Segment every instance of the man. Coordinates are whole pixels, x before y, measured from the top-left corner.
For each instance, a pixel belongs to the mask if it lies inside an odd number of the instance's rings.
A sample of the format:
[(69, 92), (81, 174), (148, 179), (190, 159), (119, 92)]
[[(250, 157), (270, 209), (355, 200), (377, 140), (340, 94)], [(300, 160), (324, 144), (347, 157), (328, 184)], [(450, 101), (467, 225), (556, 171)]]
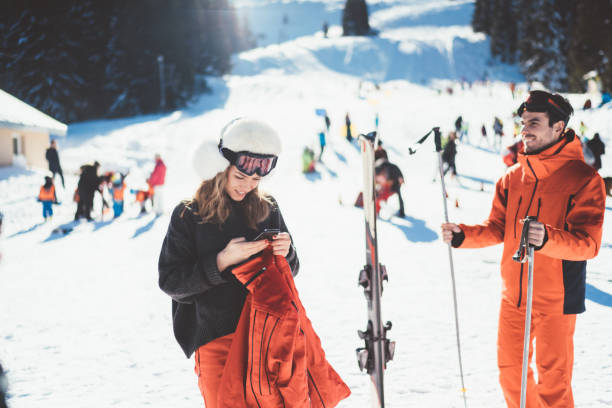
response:
[(447, 223), (442, 225), (443, 240), (455, 247), (476, 248), (504, 242), (501, 271), (503, 281), (498, 333), (498, 362), (500, 382), (508, 407), (519, 407), (520, 401), (523, 344), (527, 282), (527, 265), (513, 261), (512, 256), (518, 248), (522, 230), (522, 220), (528, 215), (537, 217), (538, 221), (530, 223), (529, 244), (535, 247), (530, 358), (533, 351), (533, 337), (537, 343), (536, 364), (538, 372), (538, 384), (534, 380), (533, 372), (529, 370), (527, 384), (527, 407), (574, 407), (571, 385), (573, 362), (573, 337), (577, 313), (585, 312), (585, 290), (586, 260), (596, 256), (600, 247), (605, 203), (604, 183), (594, 169), (584, 163), (580, 140), (566, 125), (573, 111), (568, 101), (560, 95), (541, 91), (532, 91), (518, 112), (523, 124), (521, 134), (525, 147), (518, 155), (518, 160), (497, 183), (491, 213), (486, 221), (478, 225), (470, 225)]
[(89, 164), (81, 166), (81, 174), (79, 179), (77, 192), (78, 194), (77, 211), (75, 215), (75, 221), (83, 217), (89, 221), (93, 221), (91, 214), (93, 207), (94, 195), (96, 191), (101, 192), (100, 185), (102, 178), (98, 176), (99, 162), (95, 161), (93, 165)]
[(597, 170), (601, 169), (602, 165), (601, 159), (601, 155), (605, 155), (605, 145), (601, 139), (599, 133), (595, 133), (592, 139), (586, 142), (587, 147), (590, 149), (594, 156), (595, 161), (593, 167)]
[(374, 152), (374, 158), (375, 162), (378, 162), (379, 160), (383, 161), (387, 161), (388, 159), (388, 155), (386, 151), (382, 145), (383, 144), (382, 140), (378, 139), (377, 142), (377, 146)]
[[(401, 186), (404, 182), (403, 175), (399, 167), (385, 159), (381, 159), (376, 162), (375, 173), (375, 182), (378, 188), (376, 201), (377, 213), (387, 219), (394, 215), (401, 217), (405, 217), (404, 203), (401, 193)], [(398, 204), (397, 208), (390, 206), (384, 213), (386, 214), (379, 214), (383, 203), (387, 203), (388, 199), (394, 195), (397, 195)]]
[(48, 161), (49, 169), (52, 173), (52, 178), (55, 179), (55, 175), (58, 174), (60, 175), (62, 186), (65, 190), (65, 184), (62, 169), (60, 164), (59, 157), (57, 149), (57, 142), (53, 139), (50, 144), (50, 147), (46, 151), (46, 160)]
[(445, 145), (442, 154), (442, 158), (444, 166), (443, 176), (450, 170), (452, 176), (457, 176), (456, 165), (457, 144), (456, 146), (457, 132), (450, 132), (448, 139)]
[(163, 215), (163, 186), (165, 182), (166, 168), (164, 163), (159, 154), (155, 154), (155, 166), (153, 171), (147, 181), (149, 185), (153, 191), (153, 207), (156, 215)]

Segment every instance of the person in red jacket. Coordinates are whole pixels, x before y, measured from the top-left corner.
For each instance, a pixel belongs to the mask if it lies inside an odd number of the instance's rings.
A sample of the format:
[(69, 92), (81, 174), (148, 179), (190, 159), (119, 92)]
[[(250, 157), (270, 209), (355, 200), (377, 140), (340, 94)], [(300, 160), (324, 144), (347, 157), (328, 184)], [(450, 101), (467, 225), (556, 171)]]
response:
[(511, 145), (506, 147), (502, 153), (502, 157), (504, 164), (508, 167), (510, 167), (517, 163), (518, 159), (518, 153), (523, 151), (524, 147), (524, 143), (521, 139)]
[[(525, 151), (518, 152), (518, 165), (511, 167), (497, 183), (491, 211), (487, 220), (477, 225), (446, 223), (442, 225), (443, 240), (454, 247), (475, 248), (504, 243), (501, 265), (501, 273), (503, 281), (498, 333), (498, 362), (500, 382), (508, 407), (519, 407), (520, 403), (523, 340), (526, 308), (527, 266), (511, 259), (519, 245), (522, 229), (522, 220), (527, 216), (536, 216), (538, 220), (531, 223), (528, 242), (535, 247), (531, 335), (537, 345), (535, 360), (538, 374), (537, 385), (532, 371), (528, 370), (527, 389), (527, 407), (565, 408), (574, 407), (571, 383), (574, 357), (573, 340), (577, 314), (585, 312), (586, 260), (596, 257), (600, 247), (605, 206), (605, 197), (603, 181), (596, 171), (584, 162), (580, 140), (571, 129), (565, 128), (574, 109), (562, 95), (533, 90), (519, 109), (523, 127), (521, 133)], [(534, 344), (530, 344), (530, 361)]]
[(147, 181), (150, 187), (153, 191), (152, 201), (153, 205), (153, 209), (156, 214), (159, 215), (163, 214), (163, 187), (165, 183), (166, 170), (166, 166), (159, 154), (155, 154), (155, 167)]

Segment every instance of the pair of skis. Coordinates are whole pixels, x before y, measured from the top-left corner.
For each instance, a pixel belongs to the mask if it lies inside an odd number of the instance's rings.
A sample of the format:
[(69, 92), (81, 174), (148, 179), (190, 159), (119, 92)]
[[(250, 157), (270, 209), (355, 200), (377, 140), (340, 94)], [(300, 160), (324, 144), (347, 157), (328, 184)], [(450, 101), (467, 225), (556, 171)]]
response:
[(359, 337), (365, 341), (365, 347), (357, 348), (356, 352), (359, 367), (362, 372), (364, 368), (371, 377), (372, 393), (373, 398), (372, 407), (384, 407), (384, 372), (387, 363), (393, 358), (396, 343), (387, 339), (387, 333), (393, 325), (388, 321), (384, 326), (381, 317), (381, 297), (383, 289), (383, 281), (388, 279), (386, 268), (378, 262), (375, 195), (376, 193), (374, 182), (374, 149), (376, 138), (376, 132), (372, 132), (366, 135), (359, 135), (359, 141), (362, 154), (364, 187), (363, 192), (363, 204), (365, 219), (366, 264), (359, 274), (359, 285), (363, 287), (368, 309), (368, 323), (365, 331), (358, 330)]
[[(359, 337), (365, 341), (365, 346), (356, 350), (359, 367), (363, 372), (364, 368), (371, 377), (373, 402), (372, 406), (381, 408), (385, 407), (384, 384), (384, 372), (386, 365), (393, 357), (395, 349), (395, 343), (387, 338), (387, 333), (393, 325), (389, 321), (383, 325), (381, 314), (381, 297), (383, 289), (383, 281), (388, 280), (386, 268), (378, 262), (375, 197), (376, 192), (374, 182), (374, 148), (376, 140), (376, 132), (372, 132), (366, 135), (360, 135), (359, 140), (362, 155), (363, 169), (363, 202), (365, 218), (366, 264), (359, 274), (359, 285), (363, 286), (368, 308), (368, 322), (366, 331), (358, 331)], [(409, 153), (413, 155), (433, 131), (435, 138), (436, 149), (439, 158), (446, 222), (448, 222), (448, 214), (446, 204), (446, 195), (442, 171), (441, 146), (441, 137), (440, 130), (436, 127), (429, 132), (409, 148)], [(458, 353), (464, 404), (467, 408), (461, 355), (454, 272), (451, 252), (449, 244), (449, 255), (451, 263), (451, 274), (452, 278)]]

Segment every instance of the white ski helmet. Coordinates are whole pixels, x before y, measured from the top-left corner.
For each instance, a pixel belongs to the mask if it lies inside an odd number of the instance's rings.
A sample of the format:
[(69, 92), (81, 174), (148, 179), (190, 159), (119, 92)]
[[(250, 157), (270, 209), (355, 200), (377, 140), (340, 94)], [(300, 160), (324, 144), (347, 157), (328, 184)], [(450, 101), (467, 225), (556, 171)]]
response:
[(209, 141), (205, 141), (196, 149), (193, 159), (194, 167), (200, 178), (205, 180), (213, 178), (220, 172), (224, 171), (231, 163), (221, 152), (222, 147), (235, 153), (246, 152), (263, 155), (279, 156), (281, 149), (281, 145), (280, 138), (276, 131), (268, 125), (258, 120), (249, 118), (237, 118), (228, 123), (222, 130), (219, 142)]

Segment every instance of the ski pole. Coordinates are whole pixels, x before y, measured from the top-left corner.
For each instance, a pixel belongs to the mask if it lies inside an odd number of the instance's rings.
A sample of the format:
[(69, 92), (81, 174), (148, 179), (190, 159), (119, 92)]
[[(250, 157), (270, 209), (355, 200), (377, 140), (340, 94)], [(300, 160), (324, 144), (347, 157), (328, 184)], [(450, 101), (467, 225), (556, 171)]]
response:
[(513, 260), (522, 263), (528, 262), (528, 279), (525, 322), (524, 341), (522, 365), (520, 408), (525, 408), (526, 401), (527, 381), (530, 338), (530, 329), (532, 313), (533, 274), (534, 270), (534, 247), (529, 244), (529, 230), (531, 221), (536, 221), (538, 217), (528, 216), (524, 219), (523, 229), (519, 246), (517, 253), (513, 256)]
[(412, 155), (416, 153), (418, 149), (419, 146), (422, 145), (434, 130), (435, 129), (432, 129), (426, 134), (413, 144), (414, 145), (409, 146), (408, 151), (409, 149), (409, 154)]
[[(462, 389), (461, 389), (465, 407), (467, 407), (466, 391), (463, 372), (460, 339), (459, 325), (456, 287), (451, 243), (448, 243), (448, 251), (453, 292), (454, 312), (456, 331), (456, 336), (461, 382)], [(434, 132), (434, 138), (436, 147), (436, 151), (438, 154), (438, 160), (442, 191), (442, 196), (444, 208), (445, 222), (449, 222), (447, 205), (446, 200), (446, 191), (444, 179), (441, 140), (441, 133), (439, 127), (435, 127), (432, 129)]]

